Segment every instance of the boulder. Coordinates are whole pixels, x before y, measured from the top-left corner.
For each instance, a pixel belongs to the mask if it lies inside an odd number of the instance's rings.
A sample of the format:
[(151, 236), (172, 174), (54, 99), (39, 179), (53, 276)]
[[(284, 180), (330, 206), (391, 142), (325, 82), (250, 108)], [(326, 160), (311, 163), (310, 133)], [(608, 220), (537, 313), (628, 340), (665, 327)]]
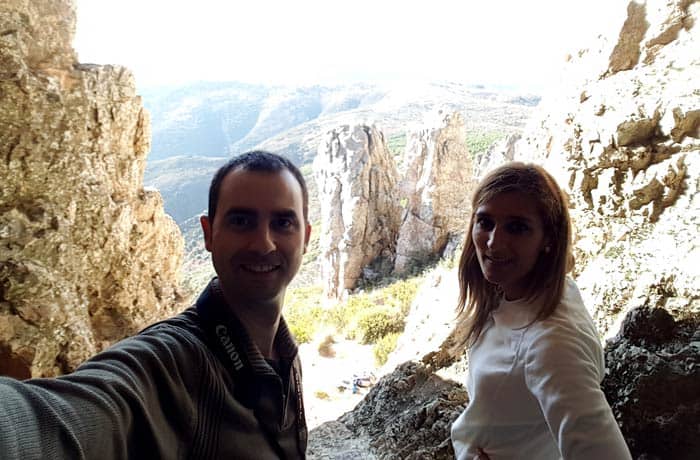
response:
[(159, 193), (142, 187), (145, 159), (150, 146), (149, 119), (136, 93), (132, 73), (120, 67), (77, 64), (71, 45), (75, 27), (75, 3), (71, 0), (7, 0), (0, 7), (0, 171), (0, 337), (0, 373), (20, 378), (58, 375), (70, 371), (97, 351), (180, 308), (181, 296), (177, 286), (184, 241), (174, 223), (164, 212)]

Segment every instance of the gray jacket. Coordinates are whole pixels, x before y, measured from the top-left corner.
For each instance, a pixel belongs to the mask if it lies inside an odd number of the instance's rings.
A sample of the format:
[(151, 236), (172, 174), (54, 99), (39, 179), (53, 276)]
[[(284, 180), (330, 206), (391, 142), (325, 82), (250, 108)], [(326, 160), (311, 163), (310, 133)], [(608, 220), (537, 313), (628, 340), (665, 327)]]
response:
[(22, 382), (0, 377), (0, 457), (4, 459), (188, 459), (290, 459), (305, 458), (307, 435), (301, 392), (301, 372), (296, 345), (283, 319), (274, 342), (281, 359), (276, 372), (265, 360), (234, 317), (225, 326), (230, 345), (214, 334), (201, 310), (220, 313), (225, 306), (213, 280), (200, 297), (198, 304), (179, 315), (151, 326), (135, 336), (122, 341), (87, 361), (71, 374), (53, 379), (30, 379)]

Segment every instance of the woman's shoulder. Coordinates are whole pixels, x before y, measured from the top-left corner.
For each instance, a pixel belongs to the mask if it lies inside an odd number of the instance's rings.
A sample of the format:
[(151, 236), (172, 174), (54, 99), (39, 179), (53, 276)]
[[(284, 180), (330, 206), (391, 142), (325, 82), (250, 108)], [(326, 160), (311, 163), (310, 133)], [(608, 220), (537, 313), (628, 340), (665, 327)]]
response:
[(572, 347), (579, 348), (583, 347), (588, 348), (600, 349), (600, 339), (592, 318), (583, 302), (579, 289), (571, 278), (567, 278), (563, 297), (560, 303), (551, 315), (545, 319), (534, 322), (526, 332), (527, 342), (539, 350), (543, 348), (551, 349), (553, 353)]
[(577, 285), (572, 279), (567, 277), (564, 292), (561, 300), (550, 316), (533, 324), (535, 330), (543, 330), (541, 331), (561, 329), (575, 331), (593, 332), (598, 336), (591, 316), (583, 301), (582, 297)]

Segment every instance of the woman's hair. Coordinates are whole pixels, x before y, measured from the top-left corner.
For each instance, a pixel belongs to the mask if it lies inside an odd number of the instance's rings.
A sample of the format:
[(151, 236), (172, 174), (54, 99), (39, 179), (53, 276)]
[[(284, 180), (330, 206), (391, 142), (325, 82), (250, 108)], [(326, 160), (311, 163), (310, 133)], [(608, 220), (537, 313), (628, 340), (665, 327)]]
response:
[(473, 345), (478, 339), (489, 318), (490, 313), (497, 308), (503, 295), (499, 288), (485, 279), (478, 261), (472, 234), (477, 208), (499, 194), (512, 192), (526, 194), (536, 205), (541, 219), (548, 250), (541, 252), (533, 268), (527, 276), (525, 300), (533, 300), (537, 297), (541, 305), (534, 321), (544, 319), (551, 315), (563, 296), (566, 275), (573, 267), (573, 257), (571, 251), (571, 226), (566, 195), (559, 187), (553, 177), (538, 165), (513, 162), (501, 166), (487, 174), (479, 184), (473, 194), (471, 216), (465, 244), (459, 261), (459, 274), (460, 294), (457, 308), (459, 315), (459, 334), (455, 334), (457, 350)]

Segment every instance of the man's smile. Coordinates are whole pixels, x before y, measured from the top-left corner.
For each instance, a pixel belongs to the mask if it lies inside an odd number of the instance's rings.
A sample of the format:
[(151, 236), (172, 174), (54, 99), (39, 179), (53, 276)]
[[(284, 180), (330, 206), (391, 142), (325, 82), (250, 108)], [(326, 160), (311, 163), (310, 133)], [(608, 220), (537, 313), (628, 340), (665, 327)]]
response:
[(274, 265), (270, 264), (242, 264), (241, 267), (243, 270), (255, 273), (268, 273), (278, 269), (282, 266), (278, 264)]

